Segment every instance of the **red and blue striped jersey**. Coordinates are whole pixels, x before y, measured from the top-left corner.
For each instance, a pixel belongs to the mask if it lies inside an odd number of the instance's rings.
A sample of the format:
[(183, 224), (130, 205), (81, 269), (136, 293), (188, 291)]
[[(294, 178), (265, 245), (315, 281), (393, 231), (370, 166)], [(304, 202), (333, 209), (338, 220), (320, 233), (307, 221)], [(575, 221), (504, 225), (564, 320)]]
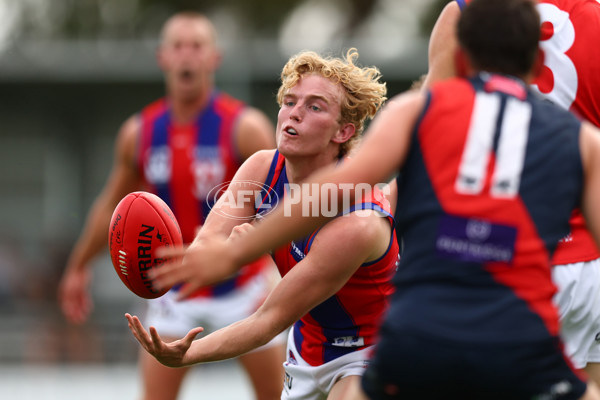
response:
[(579, 147), (580, 121), (568, 112), (540, 99), (522, 82), (513, 78), (483, 73), (469, 80), (457, 78), (434, 84), (427, 96), (425, 108), (414, 130), (408, 155), (401, 172), (398, 195), (397, 230), (404, 244), (399, 270), (394, 279), (397, 288), (385, 323), (397, 328), (470, 343), (519, 343), (558, 336), (558, 314), (552, 300), (556, 290), (550, 275), (550, 258), (559, 241), (569, 230), (569, 216), (579, 201), (583, 185), (583, 173)]
[[(146, 190), (159, 196), (170, 206), (178, 220), (182, 232), (184, 243), (191, 243), (219, 195), (233, 177), (241, 162), (234, 143), (234, 133), (237, 121), (245, 107), (244, 103), (216, 90), (211, 96), (208, 105), (189, 123), (181, 124), (173, 121), (168, 98), (162, 98), (145, 107), (140, 113), (141, 125), (137, 155), (137, 167), (145, 182)], [(261, 270), (265, 264), (263, 260), (245, 267), (237, 277), (218, 285), (200, 290), (197, 294), (205, 296), (224, 294), (241, 285)]]
[[(354, 351), (363, 349), (374, 344), (380, 323), (388, 304), (388, 296), (393, 293), (392, 277), (396, 270), (399, 251), (393, 228), (388, 249), (379, 259), (361, 265), (348, 281), (337, 293), (314, 308), (294, 324), (294, 339), (296, 347), (305, 361), (314, 366), (320, 365)], [(274, 251), (272, 255), (282, 277), (307, 255), (319, 230), (306, 237), (295, 241)], [(265, 185), (265, 194), (262, 198), (264, 202), (275, 202), (286, 194), (288, 181), (285, 169), (285, 158), (276, 150)], [(379, 193), (363, 199), (361, 203), (355, 204), (343, 214), (360, 209), (376, 210), (388, 218), (392, 227), (394, 222), (390, 212), (389, 202)]]
[[(540, 47), (544, 55), (544, 66), (540, 74), (534, 81), (534, 88), (542, 95), (561, 107), (569, 110), (579, 117), (589, 121), (600, 128), (600, 100), (597, 95), (600, 90), (600, 75), (597, 70), (600, 63), (600, 48), (596, 44), (600, 23), (600, 3), (595, 0), (538, 0), (537, 6), (541, 20), (541, 30)], [(571, 219), (571, 232), (561, 240), (553, 258), (553, 264), (566, 264), (591, 260), (599, 258), (600, 254), (591, 235), (586, 228), (585, 222), (580, 210), (575, 209)], [(471, 0), (456, 0), (461, 9)]]

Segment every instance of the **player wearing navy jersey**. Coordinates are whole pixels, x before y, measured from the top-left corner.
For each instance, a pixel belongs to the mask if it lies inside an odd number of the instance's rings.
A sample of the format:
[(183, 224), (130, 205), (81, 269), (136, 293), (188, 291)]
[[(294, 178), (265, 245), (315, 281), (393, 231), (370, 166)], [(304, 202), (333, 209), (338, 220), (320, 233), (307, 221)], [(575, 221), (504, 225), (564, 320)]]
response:
[[(600, 88), (600, 76), (597, 72), (597, 67), (600, 62), (600, 50), (594, 44), (600, 32), (600, 3), (594, 0), (537, 0), (537, 6), (541, 19), (541, 39), (540, 46), (544, 55), (544, 66), (533, 82), (533, 88), (547, 99), (600, 127), (600, 102), (595, 99)], [(569, 234), (561, 239), (552, 260), (554, 265), (552, 269), (553, 279), (559, 290), (554, 299), (559, 308), (561, 332), (567, 354), (577, 368), (583, 368), (596, 383), (600, 384), (600, 299), (600, 254), (585, 224), (580, 209), (575, 209), (571, 217)], [(456, 41), (454, 27), (462, 9), (467, 6), (470, 0), (458, 0), (448, 4), (440, 16), (432, 33), (430, 44), (430, 69), (426, 85), (454, 74), (454, 64), (451, 60)]]
[[(211, 189), (230, 180), (241, 163), (255, 151), (274, 147), (274, 131), (271, 123), (263, 113), (221, 92), (215, 87), (214, 74), (220, 60), (214, 25), (202, 14), (182, 12), (173, 16), (165, 23), (157, 53), (158, 62), (164, 74), (167, 92), (165, 97), (152, 103), (124, 123), (117, 138), (113, 168), (105, 186), (91, 209), (84, 229), (72, 252), (60, 286), (60, 299), (63, 312), (70, 321), (81, 323), (88, 317), (91, 307), (89, 292), (92, 259), (106, 248), (108, 224), (115, 206), (129, 191), (144, 190), (157, 194), (170, 205), (179, 222), (185, 243), (191, 242), (203, 224)], [(146, 317), (149, 322), (162, 328), (166, 338), (175, 339), (203, 321), (208, 331), (216, 330), (251, 314), (262, 303), (272, 284), (272, 273), (261, 266), (273, 267), (260, 262), (247, 268), (238, 276), (226, 283), (197, 292), (187, 301), (175, 302), (176, 290), (171, 290), (161, 297), (148, 301)], [(281, 393), (284, 355), (283, 337), (277, 344), (242, 356), (239, 360), (248, 374), (257, 399), (274, 399)], [(145, 352), (140, 352), (142, 400), (164, 400), (175, 399), (188, 368), (173, 369), (165, 367)], [(221, 229), (231, 229), (224, 224)]]
[[(460, 77), (436, 84), (428, 91), (411, 91), (394, 98), (373, 121), (362, 145), (351, 159), (334, 168), (327, 168), (306, 179), (312, 184), (338, 187), (338, 202), (344, 188), (360, 183), (374, 184), (399, 170), (403, 176), (398, 192), (399, 232), (406, 247), (394, 280), (397, 286), (380, 332), (380, 339), (363, 379), (363, 388), (371, 399), (435, 398), (486, 399), (600, 399), (597, 387), (578, 373), (563, 354), (559, 332), (558, 313), (551, 300), (555, 292), (550, 271), (550, 259), (559, 239), (568, 232), (570, 212), (580, 204), (596, 243), (600, 242), (600, 132), (592, 124), (578, 121), (572, 114), (536, 97), (527, 85), (543, 65), (539, 52), (539, 16), (531, 0), (473, 0), (460, 16), (457, 32), (460, 45), (455, 55)], [(302, 214), (302, 196), (287, 210), (276, 209), (260, 223), (252, 234), (242, 235), (233, 244), (214, 242), (195, 253), (195, 262), (227, 267), (258, 257), (265, 249), (275, 247), (293, 238), (308, 234), (329, 218), (324, 212), (317, 216)], [(331, 196), (316, 196), (325, 208), (336, 203)]]
[[(283, 278), (260, 308), (252, 317), (193, 342), (201, 328), (193, 330), (183, 339), (173, 344), (164, 344), (152, 326), (149, 335), (135, 317), (127, 316), (131, 330), (146, 350), (168, 365), (177, 366), (232, 357), (265, 342), (293, 323), (289, 336), (283, 399), (346, 399), (349, 388), (357, 384), (364, 371), (376, 338), (381, 317), (386, 309), (398, 258), (398, 247), (393, 228), (390, 205), (381, 192), (377, 191), (351, 202), (329, 223), (300, 240), (282, 244), (271, 253)], [(282, 85), (278, 94), (280, 108), (277, 127), (278, 151), (261, 151), (250, 158), (238, 171), (228, 190), (221, 198), (209, 216), (207, 223), (221, 215), (229, 215), (233, 222), (247, 221), (274, 209), (280, 209), (295, 196), (306, 176), (327, 165), (344, 164), (346, 155), (362, 130), (366, 119), (373, 116), (385, 99), (385, 84), (379, 82), (379, 71), (374, 68), (357, 66), (354, 62), (359, 53), (350, 49), (345, 59), (325, 58), (311, 52), (303, 52), (290, 59), (282, 71)], [(237, 239), (233, 236), (223, 243), (212, 237), (199, 240), (186, 252), (183, 265), (162, 266), (171, 271), (157, 281), (186, 282), (190, 290), (233, 272), (240, 265), (229, 265), (196, 263), (195, 258), (202, 255), (206, 245), (214, 251), (230, 251), (227, 246), (235, 246)], [(227, 202), (240, 197), (252, 182), (264, 182), (257, 201), (245, 202), (238, 208)], [(251, 229), (248, 223), (233, 231)]]

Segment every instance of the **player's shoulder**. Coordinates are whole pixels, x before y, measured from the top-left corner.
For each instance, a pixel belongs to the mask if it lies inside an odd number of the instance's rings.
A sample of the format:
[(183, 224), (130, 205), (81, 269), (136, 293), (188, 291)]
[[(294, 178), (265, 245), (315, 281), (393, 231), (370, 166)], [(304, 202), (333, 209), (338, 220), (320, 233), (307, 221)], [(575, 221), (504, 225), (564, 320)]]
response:
[[(345, 239), (352, 240), (356, 239), (362, 242), (368, 243), (379, 239), (382, 227), (385, 227), (387, 233), (389, 229), (389, 223), (387, 222), (387, 216), (374, 209), (368, 208), (366, 209), (357, 209), (342, 215), (332, 220), (326, 224), (327, 228), (341, 233)], [(381, 224), (382, 219), (385, 223)]]
[(312, 248), (320, 247), (330, 251), (333, 246), (351, 246), (354, 253), (363, 254), (365, 258), (360, 262), (362, 263), (382, 256), (388, 247), (390, 238), (391, 226), (388, 218), (382, 217), (382, 215), (372, 210), (360, 210), (335, 218), (331, 220), (323, 226), (315, 237)]
[(596, 159), (600, 159), (600, 129), (591, 123), (587, 121), (583, 121), (579, 131), (580, 135), (579, 144), (585, 162), (585, 158), (589, 158), (592, 156)]
[(168, 109), (168, 103), (166, 97), (161, 97), (149, 103), (127, 118), (122, 124), (120, 129), (123, 134), (136, 137), (141, 128), (143, 120), (152, 120), (165, 113)]
[(254, 130), (262, 130), (271, 133), (274, 131), (273, 125), (264, 112), (254, 107), (246, 106), (240, 116), (238, 124), (239, 123), (243, 129), (244, 128)]
[(254, 153), (249, 157), (247, 158), (239, 169), (236, 176), (245, 179), (250, 179), (258, 181), (266, 179), (271, 164), (275, 155), (276, 149), (269, 149), (267, 150), (260, 150)]
[(143, 107), (137, 114), (140, 118), (144, 118), (149, 120), (153, 120), (159, 117), (169, 110), (169, 103), (166, 97), (161, 97), (149, 103)]
[(141, 122), (139, 114), (134, 114), (127, 118), (121, 125), (118, 132), (118, 142), (120, 147), (125, 147), (133, 149), (136, 145), (138, 140), (138, 136), (141, 128)]
[(257, 166), (262, 165), (270, 165), (276, 153), (276, 149), (267, 149), (263, 150), (259, 150), (249, 157), (246, 161), (253, 164)]

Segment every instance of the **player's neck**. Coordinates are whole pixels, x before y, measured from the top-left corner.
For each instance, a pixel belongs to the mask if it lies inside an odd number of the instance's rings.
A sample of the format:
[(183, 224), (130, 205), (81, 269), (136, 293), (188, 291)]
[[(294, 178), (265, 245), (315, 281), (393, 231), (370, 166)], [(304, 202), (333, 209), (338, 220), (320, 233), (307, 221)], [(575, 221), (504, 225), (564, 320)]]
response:
[(169, 96), (169, 100), (171, 108), (172, 118), (177, 123), (187, 123), (195, 119), (199, 113), (206, 108), (210, 100), (210, 97), (212, 93), (212, 89), (210, 90), (205, 90), (201, 91), (196, 94), (187, 96), (181, 95), (175, 95)]
[(309, 176), (319, 169), (337, 162), (337, 157), (333, 154), (328, 152), (324, 152), (313, 156), (301, 156), (293, 157), (295, 156), (286, 157), (286, 174), (289, 183), (299, 183), (304, 181)]

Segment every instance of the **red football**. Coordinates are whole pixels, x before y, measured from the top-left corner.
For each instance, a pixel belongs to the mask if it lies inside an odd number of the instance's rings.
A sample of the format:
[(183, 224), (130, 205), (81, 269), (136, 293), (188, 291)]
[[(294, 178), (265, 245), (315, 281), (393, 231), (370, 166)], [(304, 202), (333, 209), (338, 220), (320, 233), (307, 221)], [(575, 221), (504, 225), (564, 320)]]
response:
[(124, 284), (134, 293), (143, 298), (150, 299), (162, 296), (169, 289), (156, 290), (148, 274), (152, 270), (160, 267), (166, 260), (155, 256), (155, 252), (159, 247), (168, 246), (181, 246), (183, 241), (181, 232), (177, 221), (173, 213), (166, 203), (156, 195), (146, 192), (141, 191), (130, 193), (122, 199), (114, 210), (109, 228), (109, 244), (111, 260), (118, 275)]

